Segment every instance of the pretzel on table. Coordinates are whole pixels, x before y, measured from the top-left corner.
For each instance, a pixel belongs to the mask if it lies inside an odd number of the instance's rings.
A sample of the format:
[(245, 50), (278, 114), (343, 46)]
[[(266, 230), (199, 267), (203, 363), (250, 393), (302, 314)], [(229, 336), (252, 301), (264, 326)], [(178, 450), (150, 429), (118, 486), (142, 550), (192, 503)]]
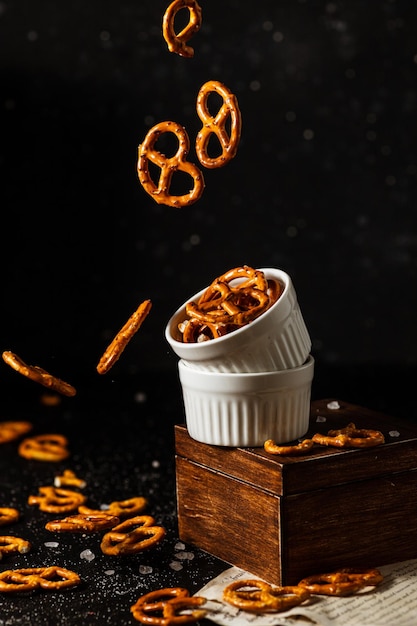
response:
[(3, 351), (2, 356), (5, 363), (6, 363), (16, 371), (29, 379), (66, 396), (72, 396), (76, 395), (76, 390), (73, 386), (66, 382), (49, 373), (40, 367), (26, 364), (23, 360), (14, 353), (10, 351)]
[(0, 526), (2, 526), (17, 522), (20, 516), (18, 509), (11, 507), (0, 507)]
[[(191, 597), (187, 589), (179, 587), (171, 587), (152, 591), (140, 597), (130, 609), (133, 616), (136, 620), (144, 624), (150, 624), (154, 626), (174, 626), (177, 624), (187, 624), (195, 622), (205, 617), (207, 611), (197, 608), (206, 603), (206, 598), (199, 596), (195, 596)], [(185, 610), (192, 611), (188, 613), (180, 613)]]
[(68, 441), (64, 435), (51, 433), (28, 437), (21, 442), (18, 448), (18, 454), (26, 459), (49, 462), (58, 462), (64, 460), (69, 456)]
[(38, 495), (30, 495), (28, 498), (28, 505), (38, 505), (40, 510), (45, 512), (58, 514), (61, 513), (65, 513), (74, 511), (86, 501), (86, 496), (73, 490), (58, 488), (51, 486), (40, 486)]
[(132, 516), (136, 516), (146, 508), (148, 502), (147, 499), (141, 496), (139, 496), (119, 501), (112, 501), (106, 509), (92, 509), (82, 504), (78, 509), (78, 512), (82, 514), (89, 515), (101, 514), (105, 513), (109, 515), (114, 515), (121, 519)]
[(30, 551), (31, 547), (31, 543), (28, 541), (22, 538), (14, 536), (2, 535), (4, 536), (0, 536), (0, 560), (3, 555), (8, 553), (17, 552), (21, 554), (25, 554)]
[(54, 520), (47, 522), (45, 526), (46, 530), (53, 532), (74, 532), (91, 533), (110, 529), (119, 524), (121, 520), (117, 517), (103, 512), (100, 514), (91, 515), (78, 513), (61, 519)]
[(146, 550), (160, 543), (167, 533), (164, 527), (156, 525), (153, 517), (144, 515), (127, 519), (115, 527), (104, 535), (100, 546), (103, 553), (108, 555), (119, 556), (129, 555)]
[(99, 374), (103, 374), (107, 373), (119, 358), (129, 342), (141, 326), (143, 322), (151, 310), (152, 304), (150, 300), (144, 300), (123, 326), (106, 349), (97, 366), (97, 370)]
[[(165, 12), (163, 19), (163, 36), (168, 46), (169, 51), (177, 54), (183, 57), (190, 58), (194, 57), (194, 49), (190, 46), (186, 45), (189, 40), (201, 27), (202, 21), (202, 11), (200, 6), (196, 0), (174, 0), (168, 7)], [(175, 19), (178, 12), (183, 8), (187, 8), (189, 12), (189, 22), (178, 34), (175, 30)]]
[(57, 590), (74, 587), (82, 581), (76, 572), (57, 566), (44, 567), (24, 568), (13, 570), (7, 570), (0, 573), (0, 592), (7, 593), (26, 591), (32, 591), (39, 588), (47, 590)]
[(13, 420), (7, 421), (0, 422), (0, 444), (12, 441), (29, 432), (33, 428), (33, 424), (28, 421), (24, 421)]
[[(197, 113), (203, 125), (196, 138), (196, 153), (201, 164), (209, 169), (222, 167), (235, 157), (240, 142), (242, 123), (241, 114), (236, 96), (221, 82), (214, 80), (210, 80), (201, 87), (198, 94), (196, 107)], [(216, 93), (224, 100), (215, 117), (211, 115), (208, 105), (208, 100), (211, 93)], [(208, 147), (212, 136), (217, 137), (221, 150), (220, 156), (212, 157), (208, 154)], [(230, 119), (230, 133), (227, 127)]]
[(71, 469), (67, 469), (63, 471), (62, 475), (55, 476), (54, 481), (54, 487), (76, 487), (82, 489), (86, 487), (86, 480), (79, 478)]
[[(172, 121), (165, 121), (155, 125), (148, 131), (143, 142), (139, 145), (138, 152), (137, 172), (140, 183), (148, 194), (158, 203), (177, 208), (188, 206), (196, 202), (202, 195), (205, 185), (203, 174), (197, 166), (186, 159), (190, 148), (190, 142), (188, 134), (184, 127)], [(166, 133), (174, 134), (178, 142), (177, 152), (169, 158), (154, 148), (159, 138)], [(188, 175), (193, 181), (193, 186), (189, 192), (182, 195), (171, 193), (172, 178), (176, 172), (182, 172)], [(160, 176), (157, 185), (153, 180), (150, 173), (149, 162), (160, 168)]]

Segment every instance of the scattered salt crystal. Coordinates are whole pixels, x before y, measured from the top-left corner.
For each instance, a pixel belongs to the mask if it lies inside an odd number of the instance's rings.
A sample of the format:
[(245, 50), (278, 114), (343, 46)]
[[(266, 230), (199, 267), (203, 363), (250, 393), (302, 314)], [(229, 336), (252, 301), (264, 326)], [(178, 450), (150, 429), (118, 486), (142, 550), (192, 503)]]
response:
[(52, 548), (57, 548), (59, 546), (59, 542), (55, 541), (49, 541), (44, 543), (45, 547)]
[(134, 396), (134, 401), (140, 404), (145, 403), (147, 398), (146, 393), (144, 392), (137, 392)]
[(177, 542), (174, 547), (176, 551), (177, 550), (184, 550), (185, 548), (185, 544), (182, 542)]
[(316, 421), (317, 423), (326, 422), (326, 417), (322, 416), (318, 415), (320, 416), (317, 416)]
[(152, 573), (153, 569), (151, 566), (144, 565), (140, 565), (139, 568), (139, 573), (142, 574), (148, 574)]
[(332, 401), (328, 403), (327, 406), (328, 409), (335, 410), (340, 409), (340, 404), (337, 402), (339, 401)]
[(175, 557), (176, 558), (180, 560), (190, 560), (194, 559), (194, 553), (190, 552), (181, 551), (176, 554)]
[(109, 504), (101, 504), (100, 506), (100, 510), (104, 511), (109, 510), (110, 506)]
[(395, 430), (391, 430), (393, 431), (389, 431), (389, 436), (392, 437), (399, 437), (400, 435), (399, 431)]
[(103, 573), (105, 574), (111, 576), (109, 575), (114, 575), (115, 571), (116, 570), (111, 569), (109, 570), (107, 570)]
[(172, 569), (176, 571), (181, 571), (179, 570), (183, 569), (183, 565), (178, 561), (172, 561), (169, 566)]
[(90, 549), (86, 549), (80, 553), (80, 558), (89, 561), (91, 561), (95, 559), (95, 555), (94, 554)]
[(160, 466), (160, 462), (157, 460), (153, 460), (152, 463), (152, 467), (155, 468), (159, 468)]

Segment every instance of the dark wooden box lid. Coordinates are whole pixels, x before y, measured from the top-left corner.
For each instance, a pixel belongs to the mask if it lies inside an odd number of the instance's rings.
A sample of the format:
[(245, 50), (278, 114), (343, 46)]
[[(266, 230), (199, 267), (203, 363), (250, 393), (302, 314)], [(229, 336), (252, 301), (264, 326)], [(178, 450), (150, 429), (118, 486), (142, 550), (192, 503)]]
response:
[[(300, 456), (275, 456), (265, 452), (263, 448), (234, 448), (215, 446), (198, 442), (190, 437), (184, 424), (175, 426), (176, 454), (208, 468), (253, 485), (263, 490), (281, 496), (322, 489), (340, 484), (417, 469), (417, 426), (410, 422), (402, 420), (340, 400), (324, 399), (311, 402), (310, 424), (309, 429), (304, 438), (312, 437), (315, 432), (326, 434), (331, 429), (341, 429), (352, 421), (359, 428), (380, 430), (384, 435), (385, 443), (379, 446), (360, 449), (343, 449), (315, 445), (308, 454)], [(336, 403), (339, 408), (331, 408)]]

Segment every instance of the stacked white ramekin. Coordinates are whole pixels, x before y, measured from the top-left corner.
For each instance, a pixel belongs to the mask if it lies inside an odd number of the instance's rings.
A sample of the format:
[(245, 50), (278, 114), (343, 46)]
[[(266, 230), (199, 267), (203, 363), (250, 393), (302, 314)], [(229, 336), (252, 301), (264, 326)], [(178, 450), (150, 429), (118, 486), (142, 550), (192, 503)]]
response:
[[(264, 313), (246, 325), (222, 337), (198, 343), (183, 343), (178, 327), (187, 317), (184, 303), (172, 316), (165, 329), (165, 338), (180, 359), (178, 366), (183, 395), (187, 429), (191, 437), (201, 442), (219, 446), (250, 447), (262, 446), (268, 438), (280, 444), (295, 440), (303, 436), (308, 428), (310, 409), (311, 386), (314, 372), (314, 359), (310, 354), (311, 342), (290, 276), (282, 270), (271, 268), (261, 268), (266, 278), (279, 281), (284, 290), (275, 303)], [(205, 290), (189, 299), (197, 302)]]

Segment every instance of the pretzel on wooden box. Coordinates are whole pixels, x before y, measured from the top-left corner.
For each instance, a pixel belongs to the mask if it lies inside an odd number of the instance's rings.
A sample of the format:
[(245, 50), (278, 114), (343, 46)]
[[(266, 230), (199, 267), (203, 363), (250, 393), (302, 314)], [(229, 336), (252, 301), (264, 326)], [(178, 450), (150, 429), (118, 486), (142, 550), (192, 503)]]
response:
[(0, 422), (0, 444), (12, 441), (16, 439), (30, 431), (33, 427), (32, 423), (28, 421), (22, 421), (12, 420), (10, 421), (6, 421)]
[(29, 437), (23, 440), (20, 444), (18, 450), (19, 455), (27, 459), (50, 462), (56, 462), (64, 460), (69, 456), (68, 441), (64, 435), (52, 433), (53, 434), (42, 434)]
[(301, 580), (298, 585), (306, 589), (312, 594), (323, 595), (344, 596), (354, 594), (368, 586), (376, 586), (384, 579), (379, 570), (374, 569), (343, 568), (334, 572), (309, 576)]
[(32, 591), (39, 588), (47, 590), (57, 590), (74, 587), (82, 581), (76, 572), (57, 566), (51, 566), (49, 567), (44, 567), (24, 568), (12, 570), (7, 570), (0, 573), (0, 592), (7, 593), (26, 591)]
[(264, 450), (270, 454), (287, 456), (296, 455), (300, 455), (305, 454), (310, 451), (314, 444), (313, 439), (305, 439), (297, 444), (291, 445), (278, 445), (271, 439), (264, 441)]
[(18, 509), (11, 507), (0, 507), (0, 526), (2, 526), (17, 522), (20, 516)]
[(72, 396), (76, 395), (76, 390), (73, 386), (66, 382), (49, 373), (40, 367), (26, 364), (23, 360), (14, 353), (10, 351), (3, 351), (2, 356), (3, 360), (16, 371), (29, 379), (66, 396)]
[(383, 444), (385, 440), (384, 436), (380, 431), (369, 429), (356, 428), (355, 423), (349, 423), (345, 428), (334, 430), (329, 430), (326, 436), (319, 433), (314, 434), (312, 438), (314, 442), (321, 445), (338, 447), (343, 448), (364, 448), (377, 446)]
[(111, 529), (120, 523), (120, 519), (117, 517), (103, 512), (99, 514), (76, 514), (60, 519), (54, 520), (47, 522), (45, 526), (46, 530), (53, 532), (74, 532), (91, 533)]
[(254, 613), (264, 613), (284, 611), (301, 604), (311, 596), (307, 589), (297, 586), (285, 586), (275, 587), (261, 580), (244, 579), (246, 580), (235, 581), (229, 584), (223, 591), (223, 600), (242, 610)]
[[(203, 175), (200, 169), (186, 159), (190, 148), (190, 141), (186, 130), (181, 125), (171, 121), (165, 121), (154, 125), (148, 132), (143, 142), (139, 145), (137, 169), (139, 180), (146, 192), (158, 203), (177, 208), (188, 206), (196, 202), (202, 195), (205, 184)], [(178, 141), (178, 150), (173, 156), (168, 157), (155, 149), (155, 144), (163, 133), (172, 133)], [(173, 177), (176, 172), (184, 173), (192, 179), (193, 185), (190, 191), (181, 195), (172, 193), (171, 186)], [(149, 162), (160, 168), (160, 175), (157, 185), (152, 178), (150, 171)]]
[(24, 554), (30, 551), (31, 547), (31, 543), (28, 541), (22, 538), (14, 536), (2, 535), (4, 536), (0, 536), (0, 560), (4, 554), (16, 552)]
[(99, 374), (103, 374), (107, 373), (119, 358), (129, 342), (141, 326), (143, 322), (151, 310), (152, 304), (150, 300), (144, 300), (123, 326), (106, 349), (97, 366), (97, 370)]
[[(137, 601), (130, 609), (133, 616), (136, 620), (144, 624), (150, 624), (154, 626), (174, 626), (177, 624), (189, 624), (204, 618), (206, 614), (206, 610), (197, 608), (206, 603), (206, 598), (199, 596), (195, 596), (191, 597), (187, 589), (179, 587), (173, 587), (152, 591), (140, 597)], [(192, 611), (185, 613), (180, 613), (185, 610)]]
[[(196, 138), (196, 153), (201, 164), (209, 169), (222, 167), (235, 157), (240, 142), (242, 123), (241, 114), (236, 96), (222, 83), (211, 79), (201, 87), (198, 94), (196, 107), (197, 113), (203, 125)], [(211, 115), (208, 104), (208, 100), (211, 93), (216, 93), (221, 96), (223, 102), (215, 116)], [(213, 157), (209, 155), (208, 149), (211, 138), (216, 137), (221, 149), (220, 155)]]
[[(168, 46), (169, 51), (177, 54), (183, 57), (190, 58), (194, 57), (194, 49), (186, 44), (196, 32), (201, 28), (202, 20), (202, 12), (201, 8), (196, 0), (174, 0), (167, 8), (163, 18), (163, 36)], [(175, 19), (178, 12), (184, 8), (188, 9), (189, 13), (189, 23), (179, 32), (175, 32)]]
[(79, 506), (83, 504), (86, 500), (86, 496), (73, 490), (58, 488), (51, 486), (40, 486), (38, 495), (30, 495), (28, 499), (28, 505), (38, 505), (40, 510), (50, 513), (55, 513), (55, 514), (71, 512), (77, 510)]
[(153, 517), (144, 515), (127, 519), (115, 527), (104, 535), (100, 546), (103, 553), (108, 555), (119, 556), (134, 554), (150, 548), (160, 543), (166, 534), (166, 530), (161, 526), (156, 525)]
[(148, 502), (147, 499), (141, 496), (139, 496), (119, 501), (112, 501), (107, 508), (103, 510), (91, 509), (84, 505), (81, 505), (78, 510), (80, 514), (90, 515), (106, 513), (107, 514), (116, 516), (121, 519), (132, 516), (136, 516), (146, 508)]

